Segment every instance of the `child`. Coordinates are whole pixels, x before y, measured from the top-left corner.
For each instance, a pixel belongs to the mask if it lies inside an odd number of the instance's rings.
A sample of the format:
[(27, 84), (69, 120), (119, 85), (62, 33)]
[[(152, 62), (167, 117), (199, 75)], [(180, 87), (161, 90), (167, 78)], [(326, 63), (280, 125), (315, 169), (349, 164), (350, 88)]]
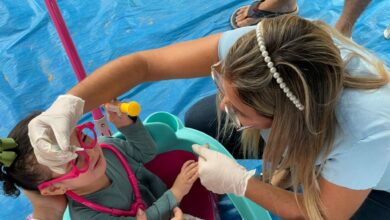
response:
[[(67, 194), (70, 215), (72, 219), (136, 219), (132, 217), (119, 217), (117, 213), (121, 211), (128, 211), (134, 202), (138, 188), (143, 201), (147, 208), (145, 212), (148, 220), (159, 219), (169, 219), (173, 210), (190, 190), (198, 175), (198, 162), (190, 161), (185, 162), (172, 187), (168, 190), (163, 182), (155, 175), (146, 169), (143, 164), (153, 159), (156, 154), (156, 148), (155, 144), (139, 119), (132, 120), (125, 115), (119, 116), (109, 111), (109, 118), (123, 134), (126, 140), (109, 137), (104, 137), (99, 140), (100, 143), (105, 143), (112, 146), (119, 151), (135, 175), (136, 185), (130, 183), (131, 179), (128, 175), (124, 166), (116, 154), (108, 149), (104, 149), (95, 142), (94, 135), (87, 135), (92, 133), (91, 123), (75, 130), (74, 135), (78, 140), (71, 140), (72, 143), (86, 149), (78, 153), (79, 157), (67, 164), (67, 173), (62, 175), (52, 171), (47, 167), (38, 163), (28, 138), (28, 124), (37, 114), (32, 115), (20, 122), (8, 136), (16, 141), (17, 147), (6, 151), (14, 151), (17, 155), (11, 163), (1, 163), (1, 168), (0, 180), (4, 181), (4, 192), (8, 195), (18, 195), (19, 191), (16, 186), (29, 190), (40, 190), (41, 195), (56, 195)], [(81, 199), (84, 204), (76, 202)]]

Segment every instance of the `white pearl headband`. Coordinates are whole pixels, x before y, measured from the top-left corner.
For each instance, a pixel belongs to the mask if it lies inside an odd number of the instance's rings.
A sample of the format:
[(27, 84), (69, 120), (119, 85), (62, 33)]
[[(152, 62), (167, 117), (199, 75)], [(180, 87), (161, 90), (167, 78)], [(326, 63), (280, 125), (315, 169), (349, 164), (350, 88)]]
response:
[(269, 69), (274, 79), (275, 79), (279, 86), (290, 100), (296, 107), (298, 109), (303, 112), (304, 108), (304, 107), (299, 100), (290, 90), (284, 82), (282, 76), (281, 78), (280, 74), (274, 66), (274, 63), (272, 62), (270, 57), (266, 49), (263, 36), (262, 34), (263, 32), (262, 22), (259, 22), (257, 26), (256, 31), (257, 40), (261, 54), (264, 58), (265, 63), (266, 62)]

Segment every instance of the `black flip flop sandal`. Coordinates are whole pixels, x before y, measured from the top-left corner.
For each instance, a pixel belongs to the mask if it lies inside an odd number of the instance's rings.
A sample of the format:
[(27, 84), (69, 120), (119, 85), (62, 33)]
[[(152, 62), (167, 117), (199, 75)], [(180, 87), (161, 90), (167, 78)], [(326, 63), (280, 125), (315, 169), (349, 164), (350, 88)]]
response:
[[(248, 10), (248, 14), (246, 18), (254, 18), (255, 20), (254, 26), (256, 24), (264, 18), (269, 18), (276, 17), (281, 15), (290, 14), (297, 14), (298, 12), (298, 5), (297, 7), (294, 11), (288, 12), (275, 12), (263, 10), (259, 10), (258, 7), (261, 3), (265, 1), (266, 0), (257, 0), (259, 1), (254, 1), (250, 6)], [(240, 28), (237, 24), (235, 20), (235, 19), (237, 15), (238, 11), (247, 6), (243, 6), (234, 11), (230, 19), (231, 27), (232, 25), (233, 29)]]

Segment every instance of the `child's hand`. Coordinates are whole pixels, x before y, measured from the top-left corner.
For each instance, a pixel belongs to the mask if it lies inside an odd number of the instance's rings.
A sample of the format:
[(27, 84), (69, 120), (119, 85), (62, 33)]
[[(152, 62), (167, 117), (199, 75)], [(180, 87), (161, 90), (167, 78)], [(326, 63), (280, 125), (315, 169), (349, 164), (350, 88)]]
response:
[(126, 114), (119, 112), (110, 111), (109, 108), (110, 110), (109, 105), (114, 106), (118, 105), (118, 102), (114, 102), (110, 103), (106, 103), (104, 106), (106, 111), (107, 112), (109, 121), (110, 121), (118, 128), (120, 128), (133, 124), (133, 122)]
[(181, 171), (177, 177), (171, 189), (172, 192), (176, 198), (177, 202), (180, 203), (183, 197), (188, 194), (194, 182), (197, 180), (198, 176), (198, 162), (192, 161), (194, 160), (189, 160), (184, 163), (181, 169)]
[[(173, 218), (170, 219), (172, 220), (184, 220), (183, 214), (182, 210), (178, 207), (175, 207), (173, 210), (173, 216), (174, 214)], [(138, 209), (136, 216), (136, 220), (147, 220), (147, 216), (146, 216), (145, 212), (140, 209)]]

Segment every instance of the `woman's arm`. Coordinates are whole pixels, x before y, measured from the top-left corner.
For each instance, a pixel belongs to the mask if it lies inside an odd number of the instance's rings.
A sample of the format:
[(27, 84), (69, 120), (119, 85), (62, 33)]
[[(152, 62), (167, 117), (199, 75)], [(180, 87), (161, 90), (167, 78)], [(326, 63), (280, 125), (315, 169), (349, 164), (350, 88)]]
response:
[[(299, 194), (296, 201), (294, 193), (263, 182), (253, 177), (248, 182), (248, 184), (245, 196), (259, 204), (266, 209), (274, 213), (284, 219), (304, 219), (304, 212), (298, 207), (298, 202), (303, 209), (303, 197)], [(320, 183), (320, 197), (323, 203), (325, 209), (326, 219), (349, 219), (356, 212), (370, 192), (370, 189), (366, 190), (354, 190), (332, 184), (323, 178), (320, 178), (319, 185)]]
[(320, 196), (326, 210), (325, 211), (327, 215), (328, 219), (350, 219), (352, 216), (358, 209), (360, 207), (371, 191), (371, 189), (361, 190), (354, 190), (340, 186), (334, 184), (330, 182), (323, 178), (321, 178), (319, 182), (321, 192)]
[[(199, 156), (199, 176), (202, 184), (208, 189), (218, 194), (231, 193), (241, 196), (245, 196), (252, 200), (266, 209), (278, 215), (284, 219), (303, 219), (305, 218), (302, 194), (295, 197), (293, 192), (265, 183), (258, 179), (253, 177), (254, 171), (248, 171), (235, 161), (223, 154), (197, 145), (193, 145), (193, 149)], [(327, 219), (349, 219), (360, 206), (371, 190), (353, 190), (333, 184), (321, 177), (319, 183), (320, 191), (320, 198), (325, 209), (324, 212), (327, 215)]]
[[(53, 168), (59, 164), (64, 164), (74, 158), (74, 153), (70, 151), (69, 144), (71, 131), (83, 113), (91, 110), (99, 105), (115, 98), (136, 85), (144, 82), (158, 80), (178, 78), (185, 78), (207, 76), (210, 71), (210, 66), (218, 60), (218, 42), (221, 34), (217, 34), (202, 39), (181, 43), (163, 48), (138, 53), (121, 57), (105, 65), (97, 70), (92, 74), (69, 91), (69, 95), (62, 96), (57, 99), (48, 110), (35, 118), (29, 123), (29, 135), (32, 146), (36, 149), (40, 149), (40, 152), (50, 152), (46, 149), (58, 149), (50, 146), (57, 145), (62, 149), (61, 156), (55, 157), (55, 164), (52, 163), (53, 159), (52, 154), (47, 153), (36, 156), (40, 159), (40, 163), (48, 161), (45, 165)], [(57, 151), (56, 155), (61, 155)]]
[(85, 112), (122, 94), (138, 84), (145, 82), (181, 78), (187, 78), (207, 76), (210, 72), (210, 66), (218, 61), (218, 42), (221, 35), (217, 34), (200, 39), (168, 46), (163, 48), (146, 51), (124, 56), (112, 61), (98, 69), (91, 75), (70, 90), (68, 93), (79, 97), (85, 100), (84, 112)]

